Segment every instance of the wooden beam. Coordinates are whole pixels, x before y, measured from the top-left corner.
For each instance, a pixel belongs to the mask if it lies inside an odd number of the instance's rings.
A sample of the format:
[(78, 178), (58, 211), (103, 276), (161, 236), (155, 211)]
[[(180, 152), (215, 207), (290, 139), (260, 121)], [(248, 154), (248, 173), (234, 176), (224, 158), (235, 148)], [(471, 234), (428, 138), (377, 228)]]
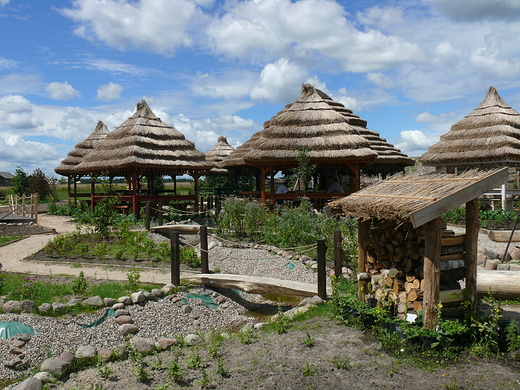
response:
[(437, 306), (439, 302), (440, 280), (440, 263), (441, 241), (441, 218), (437, 217), (426, 224), (426, 240), (425, 244), (423, 292), (424, 327), (431, 329), (435, 329), (437, 324)]
[(473, 314), (477, 314), (478, 299), (477, 294), (477, 262), (478, 240), (478, 236), (480, 227), (478, 198), (476, 198), (466, 204), (466, 223), (465, 246), (466, 251), (465, 262), (465, 276), (466, 282), (465, 286), (468, 297), (470, 301), (470, 307)]
[(490, 189), (508, 181), (508, 168), (506, 167), (494, 173), (489, 176), (474, 183), (465, 188), (460, 190), (453, 194), (447, 196), (415, 212), (410, 215), (411, 220), (414, 227), (418, 227), (436, 218), (445, 212), (448, 211), (454, 207), (462, 205), (478, 197)]
[[(358, 220), (358, 272), (365, 272), (365, 267), (367, 260), (368, 254), (364, 243), (365, 239), (369, 237), (369, 233), (371, 221), (369, 220), (364, 221)], [(358, 298), (360, 301), (364, 301), (366, 290), (368, 285), (367, 281), (359, 280), (358, 283)]]

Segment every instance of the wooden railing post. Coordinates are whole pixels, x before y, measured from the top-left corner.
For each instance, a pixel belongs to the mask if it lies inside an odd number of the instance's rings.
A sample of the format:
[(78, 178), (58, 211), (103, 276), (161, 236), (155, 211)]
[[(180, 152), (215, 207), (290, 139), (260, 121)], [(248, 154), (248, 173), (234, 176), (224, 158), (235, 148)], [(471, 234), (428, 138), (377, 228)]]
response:
[(162, 202), (158, 202), (158, 225), (161, 226), (162, 226), (163, 222), (163, 217)]
[(200, 229), (200, 236), (201, 258), (201, 273), (209, 273), (208, 254), (208, 243), (207, 230), (207, 226), (201, 224)]
[(170, 244), (171, 248), (171, 283), (176, 286), (180, 286), (180, 246), (179, 233), (176, 232), (171, 234)]
[(342, 255), (341, 242), (342, 240), (341, 235), (341, 231), (339, 230), (335, 230), (334, 233), (334, 252), (335, 276), (338, 277), (343, 274), (342, 273)]
[(149, 202), (147, 202), (145, 206), (145, 229), (148, 231), (150, 231), (151, 221), (151, 203)]
[(323, 299), (327, 299), (326, 286), (326, 250), (325, 239), (319, 239), (317, 246), (318, 257), (317, 261), (318, 281), (318, 296)]

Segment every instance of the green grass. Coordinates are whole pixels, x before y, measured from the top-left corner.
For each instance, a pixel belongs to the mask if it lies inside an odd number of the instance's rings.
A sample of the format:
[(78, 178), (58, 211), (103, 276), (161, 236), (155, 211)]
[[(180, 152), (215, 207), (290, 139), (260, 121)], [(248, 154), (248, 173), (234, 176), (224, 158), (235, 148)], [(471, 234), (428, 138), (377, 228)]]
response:
[(0, 236), (0, 246), (4, 245), (12, 241), (14, 241), (22, 238), (22, 236)]

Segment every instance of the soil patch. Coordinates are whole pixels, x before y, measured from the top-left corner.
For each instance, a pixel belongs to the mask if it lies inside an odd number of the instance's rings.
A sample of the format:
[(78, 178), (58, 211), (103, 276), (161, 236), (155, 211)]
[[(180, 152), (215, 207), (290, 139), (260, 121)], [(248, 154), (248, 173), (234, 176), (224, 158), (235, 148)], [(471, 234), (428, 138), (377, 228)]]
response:
[(47, 227), (35, 224), (31, 225), (20, 225), (0, 224), (0, 236), (21, 236), (25, 237), (30, 235), (43, 233), (52, 231), (52, 228)]

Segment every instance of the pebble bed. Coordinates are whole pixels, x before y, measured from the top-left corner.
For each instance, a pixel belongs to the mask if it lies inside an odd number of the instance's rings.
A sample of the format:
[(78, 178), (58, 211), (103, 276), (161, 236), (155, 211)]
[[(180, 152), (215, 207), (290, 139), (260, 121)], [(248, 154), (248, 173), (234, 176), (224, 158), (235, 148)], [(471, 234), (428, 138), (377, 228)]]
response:
[[(268, 303), (276, 306), (277, 302), (267, 301), (258, 295), (239, 292), (239, 299), (232, 299), (217, 292), (203, 287), (196, 287), (187, 291), (142, 304), (130, 305), (126, 307), (134, 323), (139, 329), (138, 336), (155, 340), (163, 338), (174, 338), (191, 333), (206, 333), (213, 329), (238, 329), (249, 323), (259, 322), (259, 320), (246, 315), (247, 311)], [(100, 316), (107, 308), (96, 313), (62, 317), (50, 317), (33, 314), (0, 314), (0, 322), (18, 321), (32, 327), (36, 330), (30, 341), (23, 347), (24, 358), (37, 368), (45, 358), (58, 356), (65, 351), (74, 352), (80, 345), (89, 345), (109, 349), (126, 342), (126, 338), (120, 334), (113, 317), (109, 317), (101, 324), (95, 327), (85, 328), (79, 324), (90, 324)], [(299, 260), (293, 260), (288, 252), (275, 253), (266, 249), (249, 247), (227, 247), (217, 241), (211, 241), (210, 246), (210, 268), (219, 269), (221, 273), (229, 273), (277, 278), (310, 283), (317, 283), (317, 273)], [(188, 299), (192, 310), (188, 314), (182, 309), (186, 302), (171, 298), (184, 298), (188, 293), (197, 294), (210, 294), (214, 303), (219, 303), (218, 308), (209, 308), (199, 299)], [(0, 381), (18, 377), (20, 372), (6, 367), (0, 364)], [(12, 356), (7, 340), (0, 339), (0, 361), (5, 362)]]

